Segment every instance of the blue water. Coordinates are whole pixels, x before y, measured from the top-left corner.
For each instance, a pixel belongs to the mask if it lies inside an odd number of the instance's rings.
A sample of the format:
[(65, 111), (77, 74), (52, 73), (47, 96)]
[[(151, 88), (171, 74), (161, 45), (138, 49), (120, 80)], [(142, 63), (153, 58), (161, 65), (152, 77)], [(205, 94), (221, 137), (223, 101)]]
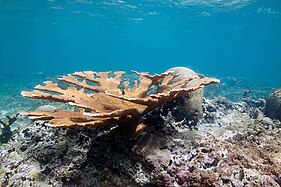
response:
[(42, 0), (38, 1), (22, 0), (0, 0), (0, 79), (4, 80), (11, 76), (16, 77), (20, 75), (26, 77), (36, 74), (60, 74), (83, 70), (105, 71), (110, 70), (130, 70), (147, 71), (153, 73), (160, 73), (173, 66), (184, 66), (189, 67), (200, 73), (218, 78), (229, 77), (242, 77), (250, 84), (260, 86), (281, 86), (280, 72), (281, 68), (281, 0), (211, 0), (207, 1), (197, 0), (113, 0), (109, 1), (93, 0)]

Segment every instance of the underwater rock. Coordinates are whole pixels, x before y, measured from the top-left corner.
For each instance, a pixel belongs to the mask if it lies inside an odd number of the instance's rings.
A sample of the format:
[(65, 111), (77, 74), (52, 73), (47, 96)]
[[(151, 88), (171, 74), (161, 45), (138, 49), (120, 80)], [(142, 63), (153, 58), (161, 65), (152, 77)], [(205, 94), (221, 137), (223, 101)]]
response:
[[(189, 121), (194, 125), (195, 125), (202, 116), (202, 107), (203, 91), (204, 93), (203, 87), (192, 92), (186, 94), (166, 104), (165, 104), (167, 108), (173, 108), (173, 110), (172, 111), (176, 121), (180, 121), (185, 119)], [(180, 75), (171, 82), (176, 82), (181, 80), (183, 79), (195, 77), (195, 79), (191, 81), (186, 85), (188, 86), (193, 84), (194, 80), (195, 82), (200, 79), (200, 77), (197, 73), (190, 69), (185, 67), (175, 67), (165, 71), (167, 72), (171, 71), (175, 73)]]
[(160, 135), (152, 134), (147, 133), (139, 139), (135, 146), (133, 148), (133, 152), (140, 156), (144, 158), (145, 161), (149, 164), (154, 167), (164, 166), (168, 166), (169, 163), (171, 158), (171, 151), (164, 147), (166, 147), (167, 138)]
[(275, 119), (281, 120), (281, 89), (277, 89), (266, 99), (265, 114), (269, 117)]
[[(246, 125), (248, 128), (236, 126), (232, 131), (237, 134), (224, 140), (219, 139), (209, 134), (198, 135), (196, 141), (190, 141), (187, 136), (185, 141), (177, 142), (177, 149), (173, 153), (173, 158), (168, 167), (156, 167), (152, 173), (153, 179), (151, 180), (159, 186), (231, 186), (273, 186), (278, 187), (281, 181), (278, 177), (281, 170), (281, 164), (280, 156), (281, 146), (277, 143), (281, 139), (277, 140), (276, 138), (281, 135), (280, 129), (268, 130), (257, 124), (254, 123)], [(261, 132), (257, 138), (255, 128), (261, 128), (262, 134)], [(222, 127), (226, 129), (230, 127)]]

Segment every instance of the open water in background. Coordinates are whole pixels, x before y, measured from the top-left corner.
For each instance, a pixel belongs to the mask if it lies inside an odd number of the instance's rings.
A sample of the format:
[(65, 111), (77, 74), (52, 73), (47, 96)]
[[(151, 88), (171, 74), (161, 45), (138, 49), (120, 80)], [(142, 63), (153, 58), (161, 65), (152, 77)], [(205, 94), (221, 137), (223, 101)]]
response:
[[(93, 0), (0, 0), (0, 81), (2, 85), (6, 82), (6, 87), (18, 87), (17, 81), (26, 82), (33, 80), (33, 76), (40, 76), (44, 77), (84, 70), (102, 71), (115, 70), (129, 70), (146, 71), (153, 73), (160, 73), (173, 66), (184, 66), (189, 67), (200, 73), (210, 76), (221, 78), (226, 77), (244, 77), (248, 84), (259, 86), (281, 86), (281, 0), (275, 0), (135, 0), (111, 0), (107, 1)], [(8, 80), (16, 82), (7, 85)]]

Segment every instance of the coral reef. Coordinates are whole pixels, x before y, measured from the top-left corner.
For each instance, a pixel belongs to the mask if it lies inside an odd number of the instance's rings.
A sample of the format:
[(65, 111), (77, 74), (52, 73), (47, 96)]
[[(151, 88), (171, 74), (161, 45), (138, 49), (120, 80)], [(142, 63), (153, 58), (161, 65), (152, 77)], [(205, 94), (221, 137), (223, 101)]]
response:
[[(84, 186), (208, 186), (280, 186), (281, 182), (279, 177), (281, 173), (281, 126), (280, 121), (265, 117), (260, 108), (265, 107), (255, 100), (247, 101), (232, 102), (222, 97), (203, 100), (203, 118), (198, 125), (198, 130), (193, 130), (179, 122), (175, 122), (173, 114), (162, 112), (172, 110), (163, 106), (157, 110), (144, 116), (146, 121), (154, 121), (150, 129), (136, 137), (129, 138), (112, 136), (111, 132), (115, 129), (117, 125), (83, 128), (50, 128), (44, 121), (36, 121), (26, 128), (19, 128), (14, 131), (13, 137), (7, 144), (3, 144), (0, 154), (0, 183), (6, 186), (12, 185), (17, 186), (77, 186), (76, 184)], [(250, 103), (259, 103), (255, 105)]]
[[(108, 125), (87, 125), (83, 128), (52, 128), (48, 121), (53, 119), (33, 120), (28, 127), (19, 127), (13, 131), (9, 140), (0, 146), (0, 186), (87, 186), (152, 186), (177, 187), (200, 186), (270, 186), (277, 187), (281, 185), (281, 121), (269, 118), (264, 114), (266, 103), (262, 97), (254, 99), (250, 97), (253, 92), (244, 91), (241, 89), (236, 91), (245, 95), (236, 102), (231, 101), (223, 97), (202, 98), (202, 119), (194, 122), (192, 118), (187, 118), (184, 113), (177, 112), (186, 107), (185, 95), (160, 106), (156, 109), (142, 115), (138, 120), (147, 126), (146, 130), (136, 136), (129, 136), (125, 130), (129, 127), (131, 123), (120, 120)], [(41, 97), (41, 92), (49, 99), (58, 98), (67, 98), (66, 103), (72, 104), (71, 99), (76, 99), (74, 105), (88, 101), (88, 96), (100, 94), (106, 98), (110, 98), (110, 102), (122, 100), (127, 104), (127, 98), (122, 94), (116, 97), (113, 92), (92, 92), (71, 88), (66, 84), (59, 84), (53, 88), (54, 83), (46, 83), (54, 89), (66, 94), (50, 94), (43, 91), (33, 91), (34, 97)], [(36, 112), (50, 115), (63, 110), (56, 106), (46, 105), (38, 108)], [(118, 89), (122, 91), (131, 91), (129, 87), (133, 89), (140, 86), (141, 75), (135, 88), (129, 80), (120, 81)], [(68, 107), (69, 112), (75, 112), (81, 114), (82, 118), (91, 117), (91, 113), (98, 114), (87, 108), (74, 108)], [(149, 90), (143, 89), (149, 92), (147, 96), (156, 94), (156, 86), (151, 86)], [(84, 81), (88, 86), (102, 88), (97, 84), (92, 84)], [(107, 74), (108, 81), (115, 78), (114, 74)], [(177, 73), (173, 74), (168, 73), (174, 79), (180, 78)], [(85, 100), (77, 97), (81, 92)], [(108, 107), (106, 111), (111, 113), (113, 109)], [(34, 119), (42, 119), (42, 116), (34, 116)], [(120, 136), (120, 132), (125, 131), (125, 136)], [(81, 84), (81, 78), (74, 78)], [(83, 121), (76, 119), (77, 124)], [(99, 107), (108, 105), (98, 104)], [(70, 121), (75, 119), (66, 117)], [(119, 125), (121, 121), (125, 125)], [(95, 75), (94, 78), (101, 78)], [(195, 80), (190, 80), (189, 84)]]
[(267, 98), (266, 102), (265, 111), (266, 115), (274, 119), (278, 119), (281, 120), (281, 89), (277, 89)]
[(12, 132), (10, 126), (18, 119), (19, 115), (19, 114), (14, 115), (16, 116), (11, 116), (7, 115), (5, 116), (8, 120), (9, 121), (5, 122), (0, 119), (0, 124), (2, 124), (3, 128), (0, 128), (1, 130), (0, 139), (0, 143), (4, 143), (8, 142), (12, 135)]
[[(86, 72), (77, 72), (72, 75), (69, 74), (59, 79), (59, 80), (72, 86), (62, 85), (60, 87), (57, 83), (53, 83), (49, 81), (45, 82), (45, 86), (38, 85), (33, 92), (22, 91), (22, 95), (26, 97), (63, 102), (79, 108), (78, 111), (62, 110), (56, 110), (53, 112), (40, 112), (22, 113), (31, 119), (38, 120), (45, 120), (49, 121), (52, 127), (96, 126), (101, 126), (111, 124), (119, 124), (130, 123), (137, 124), (138, 119), (145, 114), (174, 99), (210, 84), (219, 82), (219, 80), (212, 78), (200, 78), (191, 76), (176, 80), (179, 75), (171, 71), (151, 76), (147, 73), (139, 73), (134, 71), (140, 78), (134, 81), (133, 87), (129, 81), (123, 81), (122, 78), (125, 72), (94, 72), (88, 71)], [(45, 91), (52, 93), (42, 92)]]

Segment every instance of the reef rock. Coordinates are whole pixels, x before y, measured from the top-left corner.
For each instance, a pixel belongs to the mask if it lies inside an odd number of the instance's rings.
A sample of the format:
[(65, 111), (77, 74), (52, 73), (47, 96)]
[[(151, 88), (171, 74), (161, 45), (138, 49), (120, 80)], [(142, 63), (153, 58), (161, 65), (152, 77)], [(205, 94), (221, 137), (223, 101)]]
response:
[(177, 133), (169, 136), (171, 139), (168, 146), (172, 154), (169, 165), (157, 167), (152, 171), (152, 176), (151, 181), (158, 186), (208, 186), (212, 187), (219, 186), (270, 186), (279, 187), (281, 183), (280, 177), (281, 169), (281, 144), (281, 135), (280, 122), (271, 120), (270, 118), (264, 117), (260, 110), (259, 115), (252, 117), (252, 111), (259, 110), (245, 103), (234, 103), (229, 101), (224, 98), (217, 98), (212, 100), (205, 99), (203, 104), (204, 112), (203, 119), (197, 130), (193, 131), (187, 131), (183, 133)]
[(281, 120), (281, 89), (277, 89), (268, 97), (266, 101), (265, 112), (268, 117), (275, 119)]

